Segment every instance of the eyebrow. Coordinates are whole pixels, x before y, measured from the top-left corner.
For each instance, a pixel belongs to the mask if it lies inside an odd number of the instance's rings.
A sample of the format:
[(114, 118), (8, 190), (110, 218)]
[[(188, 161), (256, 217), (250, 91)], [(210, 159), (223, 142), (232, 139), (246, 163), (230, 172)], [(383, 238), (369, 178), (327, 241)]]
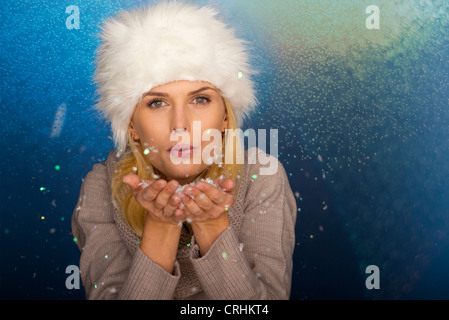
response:
[[(222, 93), (217, 89), (212, 87), (206, 86), (208, 87), (203, 87), (199, 89), (189, 92), (188, 95), (194, 95), (203, 91), (210, 89), (215, 91), (220, 94)], [(146, 93), (145, 92), (144, 97), (149, 95), (154, 96), (168, 97), (168, 95), (167, 93), (159, 92), (152, 92), (150, 91)]]

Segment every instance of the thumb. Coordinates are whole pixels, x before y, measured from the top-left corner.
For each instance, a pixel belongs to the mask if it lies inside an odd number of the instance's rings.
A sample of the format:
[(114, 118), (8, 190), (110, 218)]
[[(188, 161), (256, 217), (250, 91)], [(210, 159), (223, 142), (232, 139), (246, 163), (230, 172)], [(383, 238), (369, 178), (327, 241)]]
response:
[(218, 183), (220, 187), (221, 188), (226, 190), (226, 192), (228, 192), (234, 188), (235, 184), (232, 179), (228, 178), (224, 178), (226, 179), (219, 180)]
[(140, 177), (134, 174), (129, 174), (123, 177), (123, 181), (130, 187), (132, 192), (135, 193), (146, 187), (150, 184), (150, 182), (146, 182), (140, 179)]

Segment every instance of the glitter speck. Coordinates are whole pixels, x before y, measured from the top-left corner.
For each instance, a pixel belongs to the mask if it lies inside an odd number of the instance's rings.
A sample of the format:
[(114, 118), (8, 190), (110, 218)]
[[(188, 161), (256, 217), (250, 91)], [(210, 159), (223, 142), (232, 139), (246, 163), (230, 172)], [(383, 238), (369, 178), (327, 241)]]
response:
[(40, 191), (45, 191), (47, 189), (44, 187), (40, 187)]
[(60, 165), (55, 165), (54, 169), (56, 170), (60, 170)]
[(226, 252), (223, 252), (222, 255), (223, 259), (227, 260), (225, 259), (227, 259), (227, 255)]
[(258, 177), (257, 174), (255, 174), (251, 176), (254, 180), (255, 179)]
[(241, 79), (243, 77), (243, 73), (242, 72), (238, 72), (238, 79)]
[(151, 151), (147, 148), (146, 148), (143, 153), (146, 155), (148, 155), (150, 152)]
[(73, 241), (76, 243), (78, 239), (75, 237), (74, 236)]
[(44, 220), (45, 218), (45, 216), (41, 216), (41, 220)]

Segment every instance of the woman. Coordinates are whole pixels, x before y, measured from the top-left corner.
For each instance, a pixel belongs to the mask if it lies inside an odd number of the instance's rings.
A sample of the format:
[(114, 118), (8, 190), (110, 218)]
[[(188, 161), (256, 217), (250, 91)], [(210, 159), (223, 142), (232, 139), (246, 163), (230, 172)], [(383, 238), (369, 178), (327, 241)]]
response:
[(99, 98), (97, 107), (111, 123), (117, 150), (111, 152), (104, 163), (95, 165), (84, 180), (72, 221), (73, 234), (81, 251), (80, 270), (87, 297), (93, 299), (287, 299), (290, 295), (296, 204), (282, 164), (273, 175), (260, 175), (261, 163), (248, 163), (248, 152), (241, 152), (238, 136), (227, 134), (238, 127), (256, 104), (244, 42), (216, 17), (214, 9), (172, 2), (126, 12), (106, 21), (102, 29), (102, 41), (97, 54), (96, 80)]

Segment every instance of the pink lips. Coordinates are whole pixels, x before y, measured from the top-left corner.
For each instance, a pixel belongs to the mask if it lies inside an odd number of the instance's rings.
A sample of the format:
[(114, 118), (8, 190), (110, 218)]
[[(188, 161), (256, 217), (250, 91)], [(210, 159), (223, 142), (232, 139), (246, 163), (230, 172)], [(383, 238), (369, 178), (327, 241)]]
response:
[(171, 153), (172, 156), (179, 157), (187, 157), (191, 155), (194, 151), (196, 148), (192, 146), (184, 144), (177, 144), (173, 146), (168, 150), (167, 151)]

